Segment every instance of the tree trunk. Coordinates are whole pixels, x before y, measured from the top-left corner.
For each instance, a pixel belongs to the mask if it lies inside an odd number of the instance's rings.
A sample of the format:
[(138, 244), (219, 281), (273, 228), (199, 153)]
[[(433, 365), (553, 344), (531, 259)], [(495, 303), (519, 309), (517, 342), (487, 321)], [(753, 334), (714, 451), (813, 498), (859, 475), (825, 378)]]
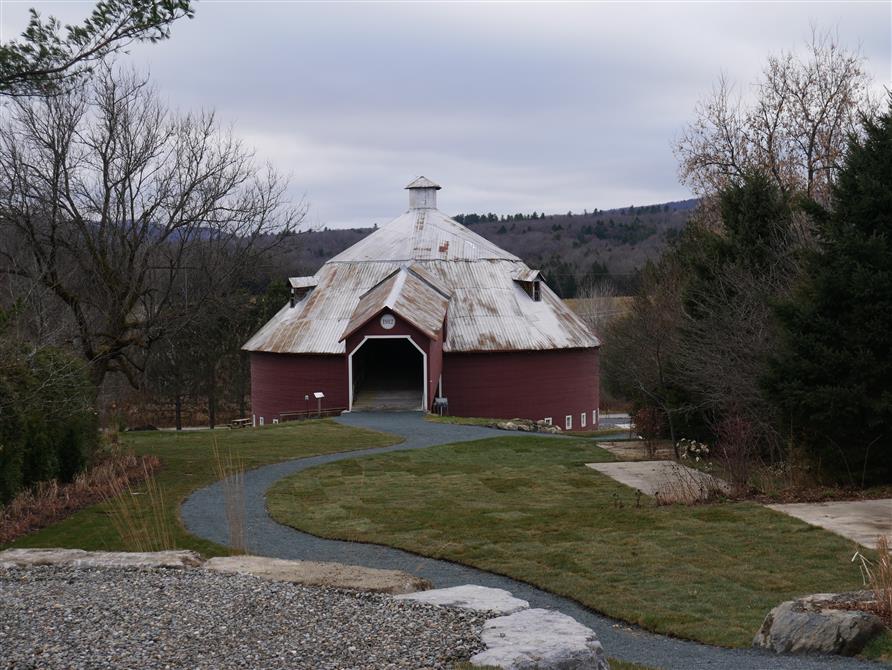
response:
[(216, 378), (214, 366), (211, 366), (208, 382), (207, 400), (208, 404), (208, 420), (210, 429), (214, 429), (216, 424)]
[(182, 430), (182, 395), (177, 394), (175, 398), (175, 428), (178, 432)]
[(665, 412), (670, 432), (670, 437), (672, 444), (674, 454), (676, 461), (680, 458), (675, 432), (674, 423), (671, 410), (666, 409)]

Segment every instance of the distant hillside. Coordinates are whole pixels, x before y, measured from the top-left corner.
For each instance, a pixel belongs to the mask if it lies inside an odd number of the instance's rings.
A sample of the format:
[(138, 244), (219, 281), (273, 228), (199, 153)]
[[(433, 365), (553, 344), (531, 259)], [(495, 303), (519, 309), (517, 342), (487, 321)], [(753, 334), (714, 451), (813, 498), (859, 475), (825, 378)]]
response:
[[(562, 215), (526, 214), (505, 215), (468, 213), (458, 214), (454, 218), (482, 236), (523, 259), (529, 266), (540, 269), (551, 287), (566, 299), (576, 297), (582, 285), (608, 277), (621, 293), (632, 289), (638, 272), (648, 260), (657, 258), (671, 239), (684, 227), (698, 201), (693, 199), (683, 201)], [(312, 274), (328, 259), (372, 232), (374, 228), (311, 230), (298, 234), (291, 243), (284, 260), (291, 274)]]

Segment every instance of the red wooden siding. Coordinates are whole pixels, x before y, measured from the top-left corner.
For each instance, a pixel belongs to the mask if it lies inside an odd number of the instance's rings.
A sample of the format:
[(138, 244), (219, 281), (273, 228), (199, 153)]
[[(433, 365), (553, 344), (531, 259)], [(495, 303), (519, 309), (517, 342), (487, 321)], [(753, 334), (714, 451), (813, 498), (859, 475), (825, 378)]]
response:
[[(458, 416), (474, 416), (500, 418), (523, 418), (537, 420), (550, 416), (555, 424), (563, 429), (566, 415), (573, 415), (573, 430), (591, 430), (595, 428), (592, 413), (598, 407), (599, 397), (598, 375), (599, 371), (598, 349), (584, 349), (490, 353), (445, 353), (443, 367), (443, 393), (448, 398), (450, 414)], [(586, 425), (583, 429), (580, 419), (581, 413), (587, 413)]]
[(310, 409), (316, 409), (316, 402), (312, 394), (317, 391), (324, 392), (323, 408), (347, 408), (347, 367), (345, 355), (300, 355), (251, 352), (252, 413), (258, 419), (263, 416), (267, 425), (282, 412), (304, 411), (306, 405), (304, 395), (310, 395)]

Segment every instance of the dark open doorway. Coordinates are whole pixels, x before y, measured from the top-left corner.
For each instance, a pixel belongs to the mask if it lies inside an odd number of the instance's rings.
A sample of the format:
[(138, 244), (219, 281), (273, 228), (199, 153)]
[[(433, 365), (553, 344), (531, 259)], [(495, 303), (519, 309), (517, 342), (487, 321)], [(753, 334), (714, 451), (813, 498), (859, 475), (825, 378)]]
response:
[(423, 409), (424, 393), (424, 358), (420, 350), (407, 338), (369, 338), (352, 355), (352, 377), (354, 397), (352, 407), (353, 411), (410, 410)]

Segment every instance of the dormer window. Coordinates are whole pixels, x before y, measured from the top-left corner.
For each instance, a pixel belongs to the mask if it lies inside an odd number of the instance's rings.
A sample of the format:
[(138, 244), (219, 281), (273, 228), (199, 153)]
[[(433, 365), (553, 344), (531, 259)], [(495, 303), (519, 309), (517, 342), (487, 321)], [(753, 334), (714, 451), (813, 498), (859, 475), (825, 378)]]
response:
[(537, 302), (541, 301), (542, 289), (541, 287), (542, 281), (541, 273), (537, 270), (533, 269), (526, 269), (514, 273), (513, 277), (514, 281), (518, 283), (533, 301)]
[(305, 297), (317, 284), (315, 277), (290, 277), (289, 282), (291, 293), (290, 306), (293, 307)]

